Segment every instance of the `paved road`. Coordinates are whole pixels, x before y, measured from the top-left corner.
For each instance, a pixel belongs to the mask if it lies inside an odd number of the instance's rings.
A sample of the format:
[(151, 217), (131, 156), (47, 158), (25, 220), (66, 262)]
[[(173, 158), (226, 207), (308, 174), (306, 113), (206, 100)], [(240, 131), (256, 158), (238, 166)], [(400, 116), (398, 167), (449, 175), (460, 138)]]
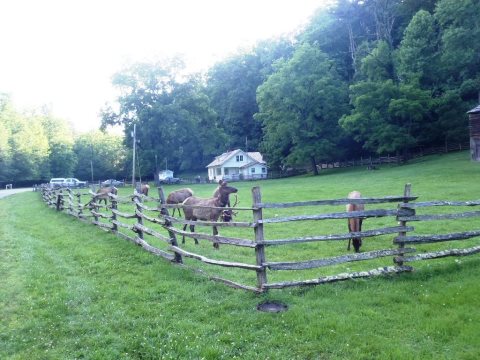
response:
[(1, 198), (21, 192), (32, 191), (32, 188), (30, 187), (28, 188), (17, 188), (5, 190), (0, 190), (0, 198)]

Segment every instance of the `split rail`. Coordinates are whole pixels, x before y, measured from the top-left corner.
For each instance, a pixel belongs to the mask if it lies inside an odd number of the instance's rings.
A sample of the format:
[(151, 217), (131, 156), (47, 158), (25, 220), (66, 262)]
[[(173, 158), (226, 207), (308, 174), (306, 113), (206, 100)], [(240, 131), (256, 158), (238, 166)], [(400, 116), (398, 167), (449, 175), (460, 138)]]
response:
[[(258, 292), (289, 287), (315, 285), (346, 280), (413, 271), (412, 262), (455, 256), (464, 256), (480, 253), (480, 246), (476, 242), (480, 236), (479, 221), (480, 211), (463, 211), (467, 207), (480, 206), (480, 200), (468, 201), (440, 201), (416, 202), (417, 198), (411, 194), (411, 185), (406, 184), (403, 195), (373, 198), (320, 200), (279, 203), (263, 202), (260, 187), (252, 187), (252, 206), (229, 208), (243, 215), (235, 217), (238, 221), (227, 222), (213, 221), (191, 221), (169, 215), (169, 210), (183, 206), (166, 204), (163, 188), (159, 187), (159, 198), (148, 197), (137, 193), (122, 197), (109, 193), (110, 204), (101, 204), (96, 200), (94, 192), (82, 193), (69, 189), (52, 189), (42, 186), (42, 199), (51, 207), (98, 226), (138, 245), (147, 251), (174, 263), (185, 264), (186, 260), (194, 264), (193, 268), (205, 274), (202, 265), (253, 272), (254, 285), (239, 281), (241, 275), (228, 278), (217, 271), (208, 278), (233, 287)], [(271, 239), (266, 236), (269, 232), (282, 233), (277, 227), (288, 226), (302, 228), (329, 221), (340, 221), (344, 230), (347, 218), (362, 218), (365, 224), (371, 224), (367, 230), (356, 232), (343, 232)], [(456, 232), (429, 233), (431, 226), (421, 225), (419, 234), (412, 224), (426, 224), (433, 222), (461, 221)], [(345, 253), (343, 246), (351, 237), (361, 237), (368, 245), (368, 250), (358, 253)], [(196, 247), (192, 250), (178, 241), (180, 237), (219, 244), (222, 250), (218, 251), (202, 246)], [(320, 208), (339, 208), (352, 203), (365, 205), (368, 210), (348, 212), (344, 211), (320, 212)], [(268, 280), (275, 273), (295, 273), (303, 271), (308, 274), (310, 278), (281, 277), (277, 281)], [(294, 249), (312, 245), (312, 250), (306, 258), (298, 259)], [(221, 228), (227, 235), (211, 235), (208, 230), (199, 232), (197, 228), (208, 229), (214, 226)], [(296, 207), (301, 215), (278, 216), (275, 212), (285, 210), (292, 212)], [(339, 273), (317, 276), (328, 268), (346, 270)], [(461, 210), (454, 213), (438, 212), (437, 208)], [(326, 251), (325, 243), (336, 250), (341, 242), (343, 250)], [(357, 271), (349, 271), (351, 264), (362, 264)], [(185, 231), (190, 224), (197, 227), (195, 232)], [(372, 260), (377, 266), (373, 268), (363, 265)], [(314, 212), (307, 214), (299, 209), (309, 209)], [(236, 251), (228, 247), (242, 248), (246, 251)], [(462, 241), (462, 247), (452, 247), (453, 241), (457, 246)], [(288, 250), (277, 250), (282, 247)]]

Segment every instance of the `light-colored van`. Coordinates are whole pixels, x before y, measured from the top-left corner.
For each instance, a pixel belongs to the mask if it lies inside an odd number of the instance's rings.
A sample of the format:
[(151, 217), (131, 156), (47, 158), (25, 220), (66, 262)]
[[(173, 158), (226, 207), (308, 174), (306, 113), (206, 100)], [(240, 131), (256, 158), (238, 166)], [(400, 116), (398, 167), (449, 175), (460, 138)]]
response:
[(63, 186), (76, 188), (79, 187), (86, 187), (86, 181), (81, 181), (76, 178), (68, 178), (64, 179), (64, 184)]
[(66, 178), (52, 178), (50, 181), (50, 187), (55, 188), (63, 187), (65, 183)]

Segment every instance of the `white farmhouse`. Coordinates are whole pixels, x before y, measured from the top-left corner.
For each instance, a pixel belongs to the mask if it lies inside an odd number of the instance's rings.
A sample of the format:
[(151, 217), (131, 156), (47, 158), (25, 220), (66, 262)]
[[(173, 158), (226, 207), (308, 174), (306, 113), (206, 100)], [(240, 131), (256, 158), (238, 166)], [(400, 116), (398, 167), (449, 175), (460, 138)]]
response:
[(267, 178), (267, 166), (260, 152), (245, 152), (240, 149), (235, 150), (224, 153), (216, 157), (214, 161), (207, 165), (208, 171), (208, 177), (210, 181), (229, 180), (256, 179)]

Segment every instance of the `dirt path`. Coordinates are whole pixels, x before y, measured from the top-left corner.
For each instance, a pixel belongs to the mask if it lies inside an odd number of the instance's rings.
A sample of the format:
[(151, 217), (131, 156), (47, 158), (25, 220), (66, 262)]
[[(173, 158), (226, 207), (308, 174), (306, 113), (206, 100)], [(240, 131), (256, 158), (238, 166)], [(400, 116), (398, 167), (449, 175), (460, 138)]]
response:
[(32, 188), (30, 187), (28, 188), (20, 188), (4, 190), (0, 190), (0, 199), (7, 196), (22, 192), (31, 191), (32, 191)]

